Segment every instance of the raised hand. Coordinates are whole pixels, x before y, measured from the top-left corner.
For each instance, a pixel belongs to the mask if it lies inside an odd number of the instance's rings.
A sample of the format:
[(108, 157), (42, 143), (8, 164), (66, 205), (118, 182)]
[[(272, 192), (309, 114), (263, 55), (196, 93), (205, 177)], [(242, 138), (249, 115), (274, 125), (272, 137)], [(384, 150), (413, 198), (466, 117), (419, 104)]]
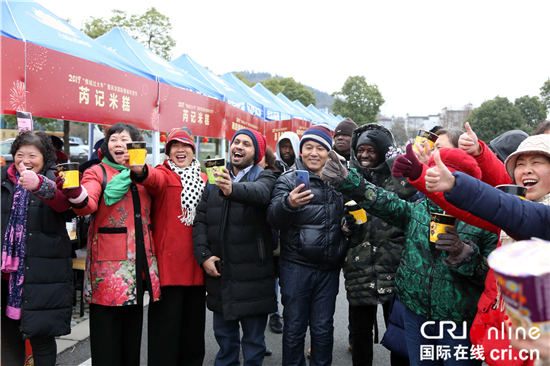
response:
[(20, 176), (19, 182), (24, 189), (31, 191), (36, 191), (39, 187), (41, 180), (35, 172), (31, 170), (27, 170), (24, 164), (21, 162), (19, 166)]
[(328, 154), (329, 158), (326, 162), (321, 173), (321, 178), (326, 181), (333, 186), (340, 186), (344, 182), (348, 175), (348, 171), (346, 167), (342, 163), (343, 156), (338, 155), (333, 149)]
[(461, 135), (459, 139), (459, 143), (458, 147), (463, 150), (470, 155), (477, 155), (481, 152), (481, 148), (476, 134), (471, 128), (469, 122), (466, 122), (465, 126), (466, 132)]
[(414, 152), (412, 143), (406, 146), (406, 153), (397, 157), (394, 163), (392, 171), (392, 176), (397, 177), (407, 177), (411, 179), (411, 181), (417, 180), (420, 176), (422, 172), (422, 166), (420, 162), (417, 158)]
[(230, 196), (232, 192), (232, 182), (228, 169), (224, 167), (219, 170), (220, 171), (213, 173), (216, 178), (216, 183), (225, 196)]
[(314, 196), (315, 195), (311, 194), (311, 190), (307, 190), (302, 192), (299, 191), (305, 187), (305, 184), (302, 183), (289, 193), (289, 203), (292, 207), (296, 208), (300, 207), (309, 203), (310, 201)]
[(435, 243), (436, 249), (440, 250), (444, 250), (449, 252), (449, 256), (456, 258), (463, 252), (464, 245), (456, 229), (452, 227), (445, 227), (446, 233), (437, 234), (438, 239)]
[[(60, 174), (59, 176), (57, 176), (55, 181), (57, 189), (64, 195), (68, 198), (71, 199), (75, 199), (79, 197), (81, 195), (82, 191), (82, 187), (80, 184), (78, 187), (70, 189), (66, 188), (62, 188), (62, 186), (65, 180)], [(82, 173), (78, 173), (80, 174), (79, 181), (80, 182), (82, 177)]]
[(436, 151), (434, 157), (435, 166), (427, 170), (425, 178), (426, 182), (426, 191), (431, 192), (445, 191), (450, 192), (455, 184), (455, 178), (449, 170), (441, 160), (440, 156), (439, 151)]
[(421, 163), (426, 164), (427, 164), (432, 154), (432, 150), (428, 148), (426, 152), (425, 148), (419, 143), (416, 144), (416, 149), (413, 149), (413, 152), (416, 157)]
[(348, 206), (344, 206), (344, 223), (343, 228), (344, 232), (350, 234), (359, 227), (355, 218), (349, 211), (349, 207)]

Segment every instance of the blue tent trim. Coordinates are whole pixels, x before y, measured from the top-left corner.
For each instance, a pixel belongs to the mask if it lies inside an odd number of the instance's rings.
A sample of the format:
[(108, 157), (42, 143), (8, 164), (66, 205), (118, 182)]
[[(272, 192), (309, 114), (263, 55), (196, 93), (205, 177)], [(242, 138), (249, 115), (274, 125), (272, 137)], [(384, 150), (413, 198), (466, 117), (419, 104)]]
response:
[(107, 33), (96, 39), (97, 42), (129, 61), (138, 67), (158, 76), (160, 82), (210, 97), (217, 99), (223, 100), (223, 95), (214, 89), (207, 86), (184, 71), (176, 67), (150, 50), (127, 34), (121, 28), (117, 27)]
[(243, 82), (232, 73), (227, 73), (220, 77), (229, 84), (237, 89), (243, 93), (245, 93), (262, 105), (265, 109), (266, 120), (284, 120), (292, 118), (282, 107), (276, 104), (272, 101), (265, 97), (255, 90), (251, 88)]
[(223, 80), (209, 70), (205, 68), (192, 59), (189, 55), (184, 54), (171, 62), (172, 64), (189, 73), (189, 74), (205, 84), (212, 87), (225, 96), (225, 101), (230, 104), (249, 113), (265, 120), (264, 109), (262, 105), (261, 105), (252, 98), (234, 89)]
[(157, 81), (157, 77), (151, 73), (143, 70), (116, 54), (110, 51), (82, 32), (34, 1), (2, 1), (1, 7), (2, 11), (1, 35), (24, 42), (28, 42), (70, 55), (108, 66), (146, 78)]

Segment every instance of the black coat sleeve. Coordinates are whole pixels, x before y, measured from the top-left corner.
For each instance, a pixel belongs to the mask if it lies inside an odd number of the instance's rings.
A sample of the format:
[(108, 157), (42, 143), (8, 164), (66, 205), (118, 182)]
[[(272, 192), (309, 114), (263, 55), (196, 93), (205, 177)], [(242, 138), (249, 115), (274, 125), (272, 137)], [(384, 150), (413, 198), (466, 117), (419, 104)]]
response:
[(196, 213), (193, 225), (193, 240), (194, 254), (197, 261), (201, 267), (203, 262), (212, 256), (212, 253), (208, 241), (207, 209), (208, 200), (210, 192), (207, 185), (203, 192), (203, 194), (200, 202), (196, 209)]
[(282, 174), (275, 184), (272, 194), (271, 202), (268, 208), (267, 217), (267, 221), (273, 229), (280, 230), (287, 228), (293, 220), (297, 212), (299, 212), (300, 208), (295, 208), (290, 205), (289, 200), (289, 193), (295, 189), (295, 183), (289, 180), (289, 174)]
[(454, 172), (455, 184), (450, 193), (444, 193), (445, 199), (450, 203), (502, 229), (515, 239), (527, 239), (535, 237), (550, 241), (550, 207), (541, 203), (529, 201), (503, 192), (487, 184), (461, 172)]
[(221, 198), (234, 202), (237, 202), (246, 205), (256, 207), (265, 208), (270, 204), (271, 194), (277, 177), (272, 173), (274, 172), (263, 170), (255, 181), (249, 182), (244, 181), (238, 182), (234, 182), (232, 185), (232, 194), (226, 197), (220, 189)]

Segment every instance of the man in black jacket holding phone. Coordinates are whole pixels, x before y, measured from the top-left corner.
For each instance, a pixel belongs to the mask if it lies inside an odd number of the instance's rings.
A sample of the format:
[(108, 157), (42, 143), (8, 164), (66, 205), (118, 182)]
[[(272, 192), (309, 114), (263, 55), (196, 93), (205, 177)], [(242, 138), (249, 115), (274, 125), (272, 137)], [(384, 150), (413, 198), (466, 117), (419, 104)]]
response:
[[(264, 136), (252, 129), (241, 129), (235, 133), (230, 146), (230, 162), (223, 172), (217, 173), (216, 185), (207, 185), (197, 210), (193, 231), (194, 253), (197, 260), (206, 272), (207, 307), (214, 312), (213, 325), (216, 340), (220, 348), (215, 361), (216, 365), (238, 364), (241, 342), (245, 365), (261, 365), (266, 351), (264, 334), (267, 322), (268, 314), (276, 311), (275, 284), (273, 274), (273, 248), (271, 228), (266, 221), (266, 210), (271, 198), (271, 193), (276, 177), (271, 171), (263, 170), (258, 164), (266, 151), (266, 141)], [(242, 343), (239, 328), (242, 328)]]
[(340, 267), (346, 251), (347, 244), (340, 227), (344, 207), (343, 196), (321, 179), (320, 175), (332, 146), (331, 131), (322, 125), (315, 125), (305, 132), (300, 143), (301, 156), (297, 159), (294, 166), (295, 170), (306, 170), (309, 174), (309, 189), (304, 189), (303, 183), (296, 186), (295, 171), (287, 171), (277, 180), (272, 195), (272, 202), (268, 209), (268, 222), (275, 229), (281, 231), (280, 283), (285, 323), (283, 331), (283, 365), (304, 365), (304, 342), (306, 330), (310, 326), (312, 352), (309, 365), (330, 365), (332, 361), (333, 335), (333, 319), (336, 297), (338, 292)]

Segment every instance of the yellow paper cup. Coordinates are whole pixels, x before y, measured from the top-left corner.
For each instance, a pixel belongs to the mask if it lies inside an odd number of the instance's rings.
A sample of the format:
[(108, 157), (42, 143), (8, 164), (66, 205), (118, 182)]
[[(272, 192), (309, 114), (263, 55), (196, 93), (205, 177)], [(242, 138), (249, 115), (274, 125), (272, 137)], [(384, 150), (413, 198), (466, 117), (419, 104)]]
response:
[(415, 139), (414, 146), (413, 144), (413, 149), (417, 149), (416, 144), (419, 142), (426, 152), (427, 152), (432, 149), (438, 137), (438, 136), (428, 131), (423, 130), (419, 130)]
[(356, 220), (356, 223), (359, 225), (367, 222), (367, 218), (366, 211), (359, 206), (354, 200), (350, 201), (345, 204), (348, 208), (348, 212), (353, 215)]
[(433, 213), (431, 214), (430, 231), (430, 242), (435, 244), (438, 239), (437, 235), (446, 233), (445, 227), (454, 227), (455, 221), (457, 219), (449, 215), (443, 214)]
[(518, 196), (522, 199), (525, 199), (527, 188), (523, 186), (515, 185), (497, 185), (496, 188), (506, 193)]
[(79, 187), (79, 163), (65, 163), (57, 165), (57, 169), (60, 175), (64, 180), (62, 187), (64, 189), (71, 189)]
[(127, 149), (130, 156), (129, 159), (129, 166), (142, 166), (145, 164), (146, 152), (147, 154), (146, 147), (146, 142), (138, 141), (135, 141), (127, 143)]

